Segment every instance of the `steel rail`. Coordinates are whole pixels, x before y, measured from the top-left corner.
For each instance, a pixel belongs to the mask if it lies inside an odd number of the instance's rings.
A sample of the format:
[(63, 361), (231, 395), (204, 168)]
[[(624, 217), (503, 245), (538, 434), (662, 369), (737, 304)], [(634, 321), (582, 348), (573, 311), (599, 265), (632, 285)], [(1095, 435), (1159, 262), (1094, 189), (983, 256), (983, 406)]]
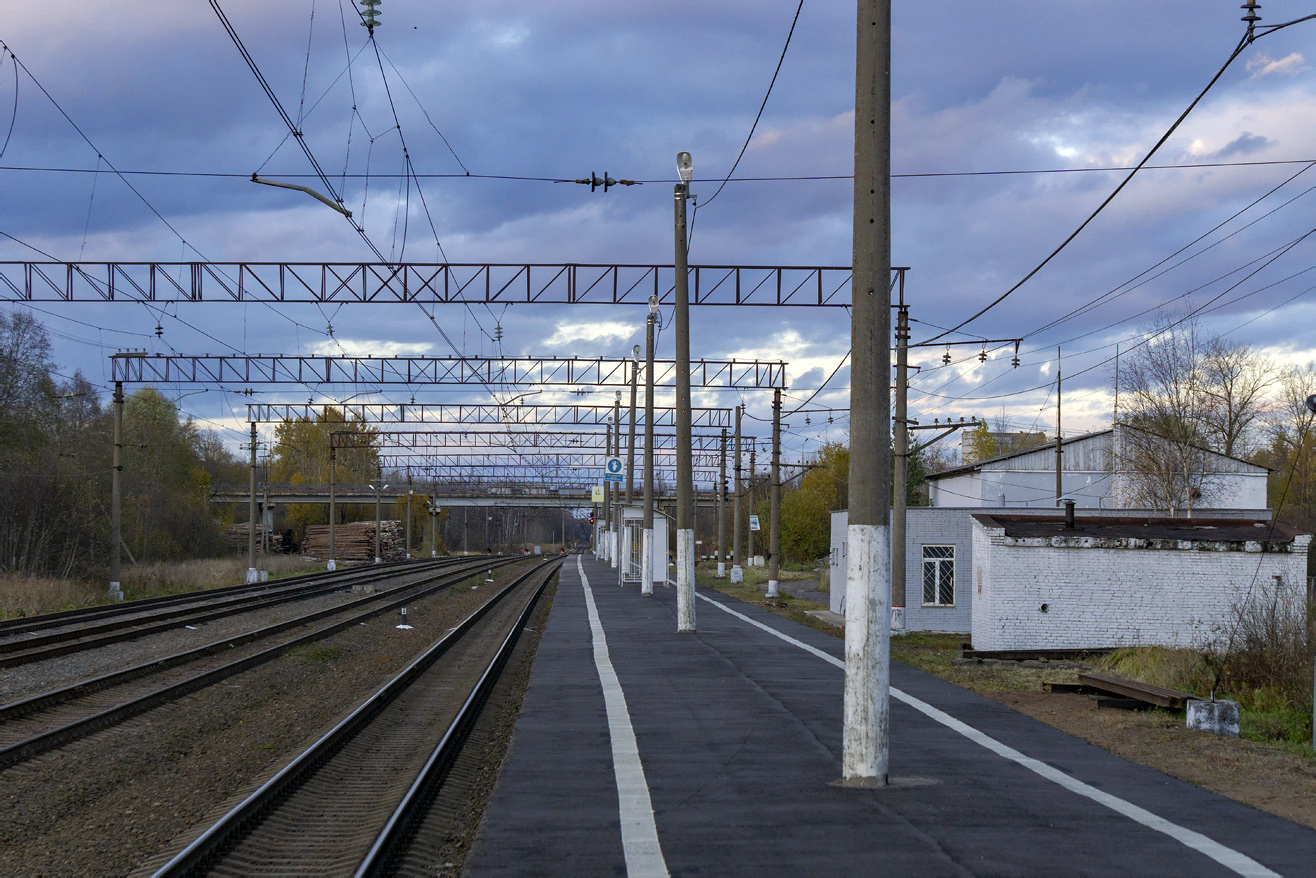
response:
[[(480, 563), (442, 577), (445, 581), (423, 586), (420, 591), (412, 591), (410, 586), (405, 588), (409, 594), (303, 635), (157, 690), (109, 709), (37, 735), (0, 750), (0, 771), (25, 760), (131, 718), (158, 706), (270, 661), (292, 648), (315, 641), (448, 587), (489, 565), (483, 558)], [(381, 597), (394, 598), (398, 589), (383, 595), (376, 595), (301, 618), (300, 622), (352, 608)], [(505, 566), (524, 558), (505, 558), (493, 566)], [(286, 629), (291, 622), (279, 623)]]
[[(109, 605), (99, 605), (0, 621), (0, 637), (118, 615), (129, 615), (142, 609), (240, 594), (267, 591), (302, 582), (335, 577), (355, 571), (357, 567), (345, 568), (335, 571), (319, 571), (253, 584), (241, 584), (133, 600)], [(409, 563), (405, 561), (390, 561), (372, 567), (378, 569)]]
[[(207, 622), (343, 589), (352, 585), (377, 578), (379, 573), (369, 568), (357, 568), (339, 580), (298, 585), (272, 594), (237, 596), (210, 607), (187, 607), (142, 618), (136, 617), (117, 619), (88, 628), (76, 628), (31, 638), (0, 642), (0, 669), (5, 669), (130, 640), (177, 628), (181, 624)], [(425, 561), (417, 567), (418, 571), (451, 565), (451, 558), (439, 562)]]
[(560, 565), (560, 559), (551, 559), (520, 576), (438, 641), (261, 786), (207, 829), (153, 874), (153, 878), (166, 878), (193, 874), (203, 868), (206, 861), (246, 829), (280, 799), (300, 785), (323, 763), (366, 726), (390, 703), (411, 685), (498, 603), (532, 576), (553, 565)]
[(509, 658), (537, 603), (552, 577), (550, 572), (531, 596), (498, 650), (403, 798), (379, 834), (355, 873), (357, 878), (386, 874), (401, 854), (458, 755)]
[[(378, 599), (392, 595), (398, 590), (433, 581), (431, 577), (373, 595), (210, 642), (190, 649), (32, 696), (0, 706), (0, 722), (12, 720), (53, 707), (61, 703), (85, 696), (200, 659), (206, 655), (244, 645), (355, 607), (359, 607)], [(463, 562), (457, 562), (437, 568), (442, 572)], [(431, 568), (427, 566), (414, 571), (422, 573)], [(482, 562), (476, 569), (484, 567)]]

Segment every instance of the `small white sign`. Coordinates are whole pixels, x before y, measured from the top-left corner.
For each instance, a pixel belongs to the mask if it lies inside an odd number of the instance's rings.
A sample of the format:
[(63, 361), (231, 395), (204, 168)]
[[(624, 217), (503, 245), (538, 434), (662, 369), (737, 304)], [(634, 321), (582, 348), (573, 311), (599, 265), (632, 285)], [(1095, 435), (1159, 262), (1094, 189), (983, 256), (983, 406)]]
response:
[(603, 486), (592, 486), (591, 490), (592, 494), (592, 502), (597, 503), (602, 503), (604, 500), (604, 492), (605, 490)]
[(620, 482), (624, 481), (623, 469), (624, 465), (621, 457), (608, 457), (606, 464), (606, 468), (604, 476), (605, 481), (610, 482)]
[(753, 514), (750, 517), (750, 531), (760, 531), (759, 515)]

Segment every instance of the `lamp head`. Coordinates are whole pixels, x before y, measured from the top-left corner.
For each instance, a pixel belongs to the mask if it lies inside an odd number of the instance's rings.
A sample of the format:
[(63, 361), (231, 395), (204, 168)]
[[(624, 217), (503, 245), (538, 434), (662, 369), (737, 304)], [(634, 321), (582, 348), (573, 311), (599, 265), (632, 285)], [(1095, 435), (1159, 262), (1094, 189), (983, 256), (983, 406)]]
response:
[(641, 352), (640, 346), (637, 344), (633, 346), (632, 354), (635, 361), (638, 362)]
[(657, 314), (659, 307), (659, 298), (657, 294), (651, 294), (648, 301), (649, 309), (651, 314)]
[(683, 184), (690, 184), (693, 172), (693, 163), (691, 153), (683, 151), (678, 153), (676, 161), (679, 178)]
[(620, 390), (615, 391), (615, 396), (616, 402), (620, 403), (622, 394)]

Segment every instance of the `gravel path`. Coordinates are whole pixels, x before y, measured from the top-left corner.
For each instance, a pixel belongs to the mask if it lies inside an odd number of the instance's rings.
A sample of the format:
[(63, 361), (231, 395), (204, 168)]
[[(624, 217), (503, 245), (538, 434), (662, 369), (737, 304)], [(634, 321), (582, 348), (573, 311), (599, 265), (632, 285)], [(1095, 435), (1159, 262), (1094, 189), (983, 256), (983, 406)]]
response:
[[(108, 730), (0, 773), (0, 873), (11, 875), (125, 874), (154, 860), (161, 862), (326, 730), (483, 601), (488, 589), (481, 573), (408, 609), (412, 631), (399, 631), (391, 613)], [(508, 582), (529, 565), (519, 564), (493, 572), (498, 584)]]

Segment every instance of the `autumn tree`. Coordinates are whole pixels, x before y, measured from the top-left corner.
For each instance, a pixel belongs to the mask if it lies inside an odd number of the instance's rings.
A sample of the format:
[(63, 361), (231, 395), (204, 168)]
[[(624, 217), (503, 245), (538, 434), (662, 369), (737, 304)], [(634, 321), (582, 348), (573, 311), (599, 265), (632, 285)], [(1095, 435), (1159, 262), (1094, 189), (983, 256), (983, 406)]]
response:
[[(335, 453), (334, 480), (337, 485), (359, 485), (372, 483), (380, 476), (377, 431), (358, 416), (349, 419), (336, 407), (326, 406), (312, 418), (286, 419), (276, 426), (270, 473), (271, 483), (289, 485), (328, 485), (330, 480), (330, 435), (336, 432), (351, 432), (358, 435), (351, 447), (339, 447)], [(286, 504), (281, 507), (283, 525), (293, 529), (297, 541), (303, 540), (308, 524), (328, 524), (328, 506), (323, 504)], [(337, 504), (339, 523), (374, 518), (373, 505)]]

